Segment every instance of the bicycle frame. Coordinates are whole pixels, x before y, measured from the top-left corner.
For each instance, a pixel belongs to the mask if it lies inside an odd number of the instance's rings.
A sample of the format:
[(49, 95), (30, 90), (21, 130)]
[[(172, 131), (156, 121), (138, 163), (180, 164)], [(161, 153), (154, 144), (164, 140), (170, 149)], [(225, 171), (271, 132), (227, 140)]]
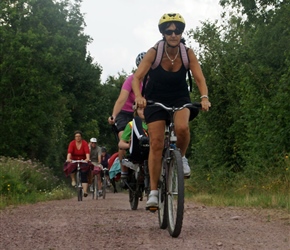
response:
[(76, 175), (77, 183), (77, 187), (78, 201), (82, 201), (83, 191), (81, 177), (81, 163), (86, 163), (87, 165), (87, 162), (83, 160), (72, 160), (71, 163), (77, 163), (77, 171)]
[(172, 237), (178, 237), (181, 231), (183, 218), (184, 206), (184, 179), (182, 157), (179, 149), (176, 144), (177, 140), (175, 133), (174, 116), (175, 112), (190, 107), (201, 108), (201, 103), (195, 104), (189, 103), (185, 104), (181, 107), (168, 107), (161, 103), (157, 102), (147, 101), (148, 105), (161, 107), (169, 113), (170, 117), (170, 123), (165, 125), (164, 147), (162, 155), (162, 164), (160, 180), (158, 187), (159, 191), (159, 208), (153, 207), (148, 209), (154, 213), (158, 208), (159, 225), (161, 229), (167, 229)]

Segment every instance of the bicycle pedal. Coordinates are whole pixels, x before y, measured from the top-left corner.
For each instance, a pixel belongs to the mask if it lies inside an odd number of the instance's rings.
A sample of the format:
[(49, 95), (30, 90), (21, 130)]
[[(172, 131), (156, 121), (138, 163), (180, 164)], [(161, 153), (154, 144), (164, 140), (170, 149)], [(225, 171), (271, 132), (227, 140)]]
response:
[(146, 210), (148, 210), (153, 213), (155, 213), (158, 209), (158, 207), (146, 207)]

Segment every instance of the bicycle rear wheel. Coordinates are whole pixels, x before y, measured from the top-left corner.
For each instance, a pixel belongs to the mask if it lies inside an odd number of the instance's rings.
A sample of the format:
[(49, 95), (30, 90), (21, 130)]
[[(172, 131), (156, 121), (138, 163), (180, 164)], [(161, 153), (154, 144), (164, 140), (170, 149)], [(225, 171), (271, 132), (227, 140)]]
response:
[(80, 171), (77, 171), (76, 177), (77, 185), (77, 191), (78, 201), (82, 201), (83, 193), (82, 185), (81, 180)]
[(139, 193), (137, 180), (135, 176), (135, 171), (132, 171), (130, 175), (129, 186), (130, 184), (129, 193), (129, 199), (130, 205), (132, 210), (137, 210), (139, 201)]
[(104, 175), (102, 183), (102, 191), (103, 199), (105, 199), (106, 195), (107, 184), (107, 180), (104, 172)]
[(159, 227), (162, 229), (166, 229), (167, 227), (167, 211), (166, 192), (166, 181), (165, 172), (167, 167), (167, 163), (165, 159), (163, 159), (162, 164), (162, 170), (158, 188), (159, 202), (158, 216), (159, 222)]
[(180, 153), (177, 149), (170, 152), (170, 160), (167, 179), (167, 185), (168, 183), (167, 189), (168, 193), (167, 194), (167, 207), (168, 215), (167, 213), (168, 229), (169, 232), (172, 237), (178, 237), (181, 231), (183, 221), (184, 205), (184, 178), (182, 158)]
[(98, 197), (98, 177), (95, 175), (93, 179), (93, 184), (92, 182), (93, 188), (93, 193), (92, 191), (93, 199), (96, 199), (97, 201)]

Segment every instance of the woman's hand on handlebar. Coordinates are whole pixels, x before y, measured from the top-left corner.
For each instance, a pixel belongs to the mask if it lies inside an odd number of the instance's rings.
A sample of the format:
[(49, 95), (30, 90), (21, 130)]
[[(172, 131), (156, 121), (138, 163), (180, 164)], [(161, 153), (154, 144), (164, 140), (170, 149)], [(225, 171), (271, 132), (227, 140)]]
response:
[(108, 118), (108, 123), (112, 125), (115, 124), (115, 117), (111, 116)]
[(210, 111), (209, 110), (211, 106), (211, 104), (208, 99), (208, 98), (204, 98), (201, 100), (202, 110), (206, 111)]
[(135, 98), (135, 104), (137, 104), (137, 107), (144, 108), (145, 108), (147, 104), (146, 100), (143, 96), (139, 96)]

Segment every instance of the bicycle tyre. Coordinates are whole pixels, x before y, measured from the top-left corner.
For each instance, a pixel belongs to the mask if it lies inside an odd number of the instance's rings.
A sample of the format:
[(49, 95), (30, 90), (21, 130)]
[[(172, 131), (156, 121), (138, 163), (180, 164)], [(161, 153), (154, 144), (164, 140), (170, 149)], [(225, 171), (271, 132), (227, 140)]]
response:
[(99, 176), (95, 175), (94, 182), (95, 197), (95, 198), (97, 201), (99, 197), (98, 182), (98, 177)]
[(168, 225), (167, 220), (167, 203), (166, 192), (167, 194), (166, 185), (166, 172), (167, 164), (166, 160), (163, 160), (162, 163), (162, 170), (158, 188), (159, 207), (158, 212), (159, 227), (162, 229), (166, 229)]
[(80, 172), (79, 170), (76, 175), (77, 183), (77, 191), (78, 201), (82, 201), (83, 193), (81, 181)]
[(95, 174), (92, 180), (92, 185), (91, 183), (92, 187), (92, 199), (95, 199), (96, 197), (97, 192), (96, 187), (97, 183), (96, 185), (96, 180), (95, 176), (96, 178)]
[(144, 187), (145, 195), (148, 201), (149, 197), (150, 191), (150, 179), (148, 165), (148, 161), (146, 161), (148, 160), (144, 161), (144, 167), (143, 165), (144, 175)]
[(130, 178), (130, 182), (129, 184), (131, 188), (129, 188), (129, 200), (131, 208), (131, 210), (137, 210), (139, 201), (139, 190), (137, 180), (135, 176), (135, 172), (133, 171), (132, 170)]
[(167, 209), (168, 215), (167, 213), (168, 231), (172, 237), (178, 237), (181, 231), (183, 221), (184, 205), (184, 179), (183, 166), (181, 154), (179, 150), (170, 151), (170, 159), (168, 171), (167, 182), (167, 202), (166, 200), (167, 205)]
[(107, 180), (105, 176), (103, 178), (102, 187), (102, 191), (103, 199), (107, 198), (106, 197), (107, 182)]

